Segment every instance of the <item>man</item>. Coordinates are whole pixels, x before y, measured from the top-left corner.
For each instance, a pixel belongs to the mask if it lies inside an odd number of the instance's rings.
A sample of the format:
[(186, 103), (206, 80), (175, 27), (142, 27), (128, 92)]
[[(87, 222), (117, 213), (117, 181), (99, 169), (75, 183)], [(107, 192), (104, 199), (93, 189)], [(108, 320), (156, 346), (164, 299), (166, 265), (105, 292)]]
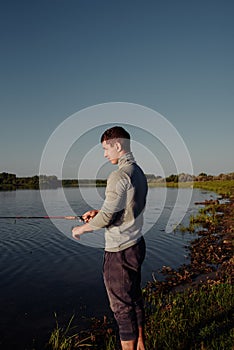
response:
[(92, 210), (83, 214), (83, 218), (86, 223), (84, 225), (75, 227), (72, 232), (75, 239), (79, 239), (79, 236), (85, 233), (105, 227), (105, 250), (103, 270), (104, 281), (112, 310), (118, 325), (122, 349), (125, 350), (145, 350), (143, 333), (144, 321), (144, 310), (140, 282), (141, 284), (141, 266), (145, 256), (145, 242), (142, 236), (143, 214), (146, 202), (147, 190), (147, 183), (146, 178), (142, 170), (136, 163), (131, 152), (130, 145), (130, 135), (123, 127), (115, 126), (105, 131), (101, 137), (101, 141), (104, 152), (104, 156), (113, 164), (118, 164), (118, 169), (112, 172), (108, 178), (104, 202), (100, 210)]

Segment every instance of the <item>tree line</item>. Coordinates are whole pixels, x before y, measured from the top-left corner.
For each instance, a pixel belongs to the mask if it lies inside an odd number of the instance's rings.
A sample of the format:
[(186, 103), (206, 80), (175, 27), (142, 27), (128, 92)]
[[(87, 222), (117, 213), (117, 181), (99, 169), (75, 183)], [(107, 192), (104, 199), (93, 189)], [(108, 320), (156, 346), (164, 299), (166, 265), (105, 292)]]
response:
[[(32, 189), (38, 189), (40, 188), (45, 189), (63, 187), (73, 187), (94, 186), (98, 187), (102, 186), (106, 186), (106, 179), (66, 179), (60, 180), (54, 175), (49, 176), (45, 175), (37, 175), (30, 177), (18, 177), (14, 174), (4, 172), (0, 174), (0, 190)], [(222, 173), (216, 176), (210, 175), (205, 174), (207, 173), (201, 173), (197, 176), (183, 173), (178, 175), (176, 174), (172, 174), (165, 178), (151, 174), (146, 174), (147, 180), (149, 184), (166, 183), (190, 182), (194, 181), (229, 180), (234, 180), (234, 172), (227, 174)]]
[(4, 173), (0, 173), (0, 189), (2, 190), (6, 190), (25, 189), (38, 189), (39, 187), (39, 176), (36, 175), (31, 177), (18, 177), (14, 174), (3, 172)]
[(47, 189), (51, 189), (61, 187), (69, 187), (92, 186), (106, 186), (106, 180), (102, 179), (95, 179), (97, 180), (89, 179), (79, 179), (81, 180), (73, 179), (68, 179), (60, 180), (54, 175), (50, 176), (44, 175), (37, 175), (30, 177), (18, 177), (14, 174), (4, 172), (0, 174), (0, 190), (5, 190), (28, 189), (40, 189), (38, 188)]

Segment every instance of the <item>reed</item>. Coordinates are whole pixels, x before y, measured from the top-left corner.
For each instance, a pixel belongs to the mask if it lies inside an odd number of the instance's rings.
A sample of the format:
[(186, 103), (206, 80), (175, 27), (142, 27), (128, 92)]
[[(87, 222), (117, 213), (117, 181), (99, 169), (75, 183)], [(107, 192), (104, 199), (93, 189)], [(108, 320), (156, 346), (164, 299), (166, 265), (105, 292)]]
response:
[(50, 349), (57, 350), (64, 350), (81, 349), (79, 348), (85, 349), (89, 348), (93, 346), (93, 338), (92, 334), (82, 336), (82, 333), (80, 332), (75, 331), (76, 327), (72, 327), (72, 322), (74, 318), (74, 314), (71, 318), (68, 323), (68, 324), (65, 329), (59, 326), (56, 313), (55, 314), (56, 324), (55, 328), (51, 334), (48, 344), (48, 348)]
[(90, 325), (88, 329), (89, 330), (77, 331), (77, 327), (73, 327), (72, 325), (75, 315), (72, 316), (69, 321), (67, 326), (64, 328), (59, 326), (56, 314), (55, 313), (56, 327), (52, 332), (49, 340), (47, 346), (46, 344), (46, 349), (55, 350), (95, 349), (100, 350), (116, 350), (116, 347), (119, 343), (117, 339), (116, 333), (113, 328), (112, 319), (110, 322), (104, 315), (103, 320), (100, 320), (92, 317), (89, 321)]

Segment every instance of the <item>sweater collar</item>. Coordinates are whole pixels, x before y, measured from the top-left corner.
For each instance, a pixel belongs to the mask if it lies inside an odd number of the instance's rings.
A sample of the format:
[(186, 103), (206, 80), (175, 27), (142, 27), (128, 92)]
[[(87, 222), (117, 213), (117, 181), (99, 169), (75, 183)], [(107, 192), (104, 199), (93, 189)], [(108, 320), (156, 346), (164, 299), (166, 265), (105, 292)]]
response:
[(121, 168), (124, 166), (129, 165), (135, 163), (136, 163), (134, 158), (132, 152), (127, 152), (129, 153), (126, 153), (122, 156), (119, 158), (118, 165), (118, 167)]

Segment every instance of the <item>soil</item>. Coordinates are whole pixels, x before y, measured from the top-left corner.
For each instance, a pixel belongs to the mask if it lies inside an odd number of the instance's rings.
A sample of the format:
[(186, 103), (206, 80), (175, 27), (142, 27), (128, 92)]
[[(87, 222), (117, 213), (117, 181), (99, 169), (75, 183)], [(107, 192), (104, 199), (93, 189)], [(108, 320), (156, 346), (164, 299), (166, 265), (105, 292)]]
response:
[(164, 266), (160, 272), (165, 275), (165, 280), (161, 281), (153, 280), (154, 288), (159, 292), (172, 291), (179, 291), (206, 283), (212, 284), (219, 283), (232, 283), (234, 267), (233, 247), (234, 227), (234, 197), (231, 197), (222, 204), (220, 204), (216, 201), (212, 203), (203, 202), (204, 206), (210, 205), (208, 206), (214, 205), (215, 214), (217, 218), (217, 222), (214, 224), (208, 222), (198, 233), (198, 238), (194, 240), (189, 248), (190, 252), (190, 264), (186, 265), (182, 265), (179, 269), (175, 270), (169, 267)]

